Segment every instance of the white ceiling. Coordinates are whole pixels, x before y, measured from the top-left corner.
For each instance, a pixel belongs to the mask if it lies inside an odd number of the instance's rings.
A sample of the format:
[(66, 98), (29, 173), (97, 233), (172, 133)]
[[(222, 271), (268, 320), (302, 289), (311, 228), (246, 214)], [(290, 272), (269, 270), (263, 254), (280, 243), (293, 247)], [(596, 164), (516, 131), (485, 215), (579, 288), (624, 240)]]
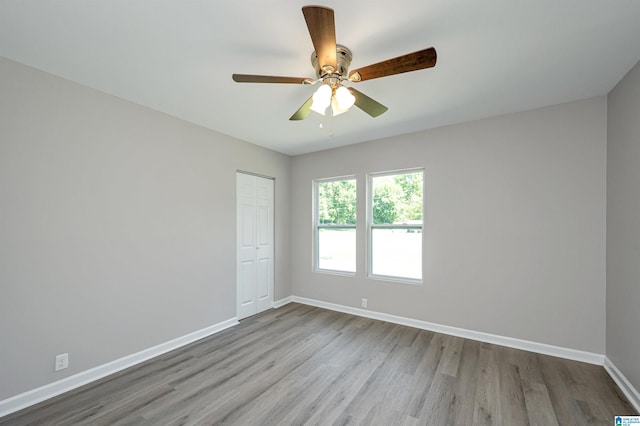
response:
[(374, 119), (356, 108), (340, 116), (325, 120), (324, 128), (319, 128), (320, 116), (314, 113), (301, 122), (287, 120), (313, 92), (316, 86), (233, 83), (231, 73), (315, 77), (309, 60), (313, 47), (300, 9), (307, 2), (287, 0), (1, 0), (0, 5), (0, 55), (246, 141), (293, 155), (461, 122), (606, 94), (640, 58), (640, 0), (492, 0), (482, 1), (436, 0), (379, 1), (375, 0), (325, 1), (321, 4), (335, 9), (337, 41), (353, 50), (352, 69), (434, 45), (439, 57), (435, 68), (353, 84), (359, 90), (390, 108), (388, 112)]

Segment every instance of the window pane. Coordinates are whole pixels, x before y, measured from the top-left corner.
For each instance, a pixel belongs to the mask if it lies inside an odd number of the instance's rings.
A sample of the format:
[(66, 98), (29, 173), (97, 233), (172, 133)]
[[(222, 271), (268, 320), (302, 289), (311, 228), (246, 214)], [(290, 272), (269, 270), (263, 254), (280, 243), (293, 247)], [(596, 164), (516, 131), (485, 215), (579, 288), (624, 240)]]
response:
[[(317, 197), (316, 227), (317, 231), (317, 269), (347, 272), (356, 272), (356, 232), (355, 228), (356, 222), (356, 179), (343, 179), (345, 180), (321, 181), (316, 183)], [(322, 225), (347, 225), (348, 229), (337, 227), (326, 228)]]
[[(370, 274), (373, 275), (422, 280), (422, 274), (423, 176), (422, 170), (403, 173), (371, 176), (371, 203), (370, 246)], [(412, 225), (418, 229), (399, 228), (404, 225)], [(395, 225), (391, 227), (374, 228), (376, 225)]]
[(339, 271), (352, 272), (356, 271), (356, 229), (332, 229), (320, 228), (318, 231), (318, 268)]
[(373, 209), (372, 214), (373, 224), (422, 224), (423, 200), (423, 172), (415, 172), (413, 173), (407, 173), (373, 177), (372, 181), (373, 199)]
[(414, 279), (422, 279), (422, 231), (417, 229), (372, 229), (372, 251), (371, 255), (372, 269), (371, 274)]
[(340, 225), (351, 224), (356, 225), (356, 179), (346, 180), (323, 182), (318, 182), (318, 224), (336, 224)]

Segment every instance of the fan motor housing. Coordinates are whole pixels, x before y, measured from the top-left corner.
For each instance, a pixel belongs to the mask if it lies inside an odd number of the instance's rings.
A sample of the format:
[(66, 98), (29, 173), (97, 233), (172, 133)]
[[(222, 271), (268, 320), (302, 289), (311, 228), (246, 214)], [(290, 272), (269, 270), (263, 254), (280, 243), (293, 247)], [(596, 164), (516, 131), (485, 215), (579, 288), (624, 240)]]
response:
[(315, 51), (311, 53), (311, 62), (315, 70), (317, 78), (322, 78), (330, 74), (337, 74), (340, 76), (346, 76), (350, 65), (352, 60), (352, 52), (346, 47), (342, 45), (336, 45), (336, 55), (337, 69), (333, 73), (329, 73), (321, 69), (319, 64), (317, 55)]

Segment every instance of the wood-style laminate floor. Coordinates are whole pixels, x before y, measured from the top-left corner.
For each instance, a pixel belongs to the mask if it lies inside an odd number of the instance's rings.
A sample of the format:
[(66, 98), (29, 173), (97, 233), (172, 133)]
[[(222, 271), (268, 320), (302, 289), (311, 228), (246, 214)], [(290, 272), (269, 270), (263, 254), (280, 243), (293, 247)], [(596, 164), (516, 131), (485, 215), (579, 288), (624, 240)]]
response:
[(189, 424), (270, 425), (504, 425), (612, 425), (614, 415), (637, 414), (602, 367), (532, 353), (292, 303), (244, 320), (235, 327), (30, 408), (0, 419), (0, 425), (50, 424), (55, 425), (185, 425)]

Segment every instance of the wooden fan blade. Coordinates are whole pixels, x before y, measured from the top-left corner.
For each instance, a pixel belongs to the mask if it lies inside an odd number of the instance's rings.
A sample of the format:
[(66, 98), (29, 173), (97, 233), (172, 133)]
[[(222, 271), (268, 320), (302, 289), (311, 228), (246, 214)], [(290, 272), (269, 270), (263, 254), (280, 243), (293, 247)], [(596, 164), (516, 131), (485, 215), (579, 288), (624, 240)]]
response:
[(422, 50), (394, 58), (351, 71), (349, 74), (349, 79), (354, 82), (367, 80), (408, 72), (432, 67), (436, 66), (437, 54), (435, 49), (432, 47), (427, 49)]
[(309, 114), (311, 111), (311, 106), (313, 102), (313, 98), (311, 96), (290, 118), (289, 120), (295, 121), (296, 120), (302, 120), (306, 118)]
[(253, 75), (239, 74), (233, 74), (232, 77), (234, 81), (242, 83), (274, 83), (297, 84), (312, 84), (313, 80), (309, 78), (290, 77), (274, 76)]
[(382, 114), (388, 110), (388, 108), (371, 98), (359, 91), (353, 88), (349, 87), (348, 89), (356, 99), (354, 104), (372, 117), (376, 117)]
[(337, 70), (335, 26), (334, 13), (333, 9), (317, 6), (304, 6), (302, 9), (313, 45), (317, 56), (320, 69), (328, 73), (332, 73)]

